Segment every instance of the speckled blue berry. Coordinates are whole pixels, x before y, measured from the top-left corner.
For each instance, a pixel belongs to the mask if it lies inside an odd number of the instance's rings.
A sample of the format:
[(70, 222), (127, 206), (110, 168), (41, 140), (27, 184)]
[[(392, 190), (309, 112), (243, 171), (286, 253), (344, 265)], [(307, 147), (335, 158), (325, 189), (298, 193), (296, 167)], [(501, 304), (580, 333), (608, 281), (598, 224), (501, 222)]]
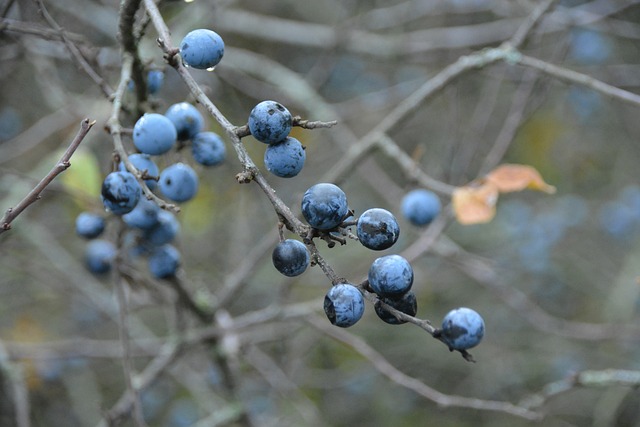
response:
[(154, 249), (149, 256), (148, 263), (149, 270), (154, 277), (160, 279), (174, 277), (180, 264), (180, 253), (175, 247), (169, 244), (165, 244)]
[[(157, 177), (159, 176), (159, 171), (158, 167), (148, 154), (135, 153), (129, 155), (129, 159), (132, 164), (141, 172), (146, 171), (148, 176)], [(146, 179), (144, 181), (147, 186), (150, 190), (154, 190), (157, 186), (157, 181), (154, 179)], [(123, 162), (120, 162), (119, 167), (119, 171), (127, 172), (126, 167)]]
[(160, 210), (159, 206), (154, 202), (145, 197), (141, 197), (135, 208), (130, 212), (122, 216), (123, 221), (130, 227), (147, 230), (152, 228), (158, 224), (158, 217)]
[(160, 155), (169, 151), (174, 145), (177, 139), (177, 132), (173, 122), (163, 115), (155, 113), (146, 113), (135, 123), (133, 131), (133, 141), (135, 146), (140, 152), (151, 155)]
[(446, 344), (453, 350), (466, 350), (478, 345), (482, 339), (484, 335), (485, 326), (482, 317), (475, 311), (469, 308), (461, 307), (451, 311), (443, 318), (441, 336)]
[(288, 136), (285, 140), (279, 143), (269, 145), (265, 151), (264, 158), (264, 162), (268, 171), (279, 177), (286, 178), (290, 178), (299, 174), (303, 167), (306, 159), (305, 151), (301, 143), (296, 139)]
[(282, 141), (289, 135), (292, 125), (292, 115), (285, 107), (277, 102), (268, 100), (258, 103), (252, 110), (249, 117), (248, 124), (250, 130), (255, 139), (267, 144), (275, 144)]
[(88, 212), (82, 212), (76, 217), (75, 226), (77, 235), (89, 239), (93, 239), (101, 235), (104, 231), (106, 225), (104, 218), (100, 215)]
[(179, 221), (173, 213), (164, 210), (160, 210), (157, 215), (157, 224), (151, 228), (145, 231), (143, 237), (146, 243), (157, 246), (172, 242), (179, 233), (181, 228)]
[(334, 285), (327, 293), (324, 300), (324, 310), (327, 317), (333, 325), (345, 328), (353, 325), (359, 321), (363, 315), (365, 307), (364, 299), (361, 293), (356, 287), (351, 284), (345, 283)]
[(206, 29), (197, 29), (188, 33), (182, 40), (180, 44), (180, 54), (184, 63), (189, 66), (198, 69), (209, 69), (215, 67), (221, 60), (224, 54), (225, 45), (223, 40), (216, 32)]
[(196, 162), (205, 166), (215, 166), (220, 164), (226, 159), (226, 147), (221, 137), (217, 134), (213, 132), (201, 132), (196, 134), (192, 141), (192, 156)]
[(410, 291), (397, 298), (383, 298), (375, 302), (374, 307), (375, 311), (379, 318), (388, 324), (397, 325), (406, 323), (406, 321), (399, 319), (384, 308), (380, 302), (381, 301), (401, 312), (411, 316), (415, 316), (417, 312), (417, 300), (414, 292)]
[(368, 275), (369, 284), (376, 294), (382, 297), (396, 298), (410, 290), (412, 286), (414, 277), (413, 271), (411, 265), (406, 259), (399, 255), (394, 254), (381, 257), (376, 259), (372, 264), (369, 270)]
[(308, 268), (310, 261), (310, 257), (308, 251), (303, 243), (297, 240), (291, 239), (287, 239), (277, 245), (272, 252), (272, 261), (275, 268), (282, 274), (289, 277), (294, 277), (300, 275)]
[(171, 105), (165, 113), (165, 117), (169, 119), (172, 122), (176, 129), (178, 140), (183, 141), (194, 138), (204, 127), (204, 119), (202, 115), (195, 106), (186, 102), (183, 102)]
[(319, 183), (309, 188), (303, 196), (301, 205), (302, 213), (307, 222), (314, 228), (321, 230), (330, 230), (340, 225), (348, 213), (348, 207), (346, 195), (338, 186), (330, 183)]
[(160, 70), (150, 70), (147, 75), (147, 87), (149, 94), (153, 95), (157, 93), (163, 85), (164, 79), (164, 72)]
[(176, 202), (185, 202), (193, 198), (197, 194), (199, 180), (197, 174), (190, 166), (183, 163), (175, 163), (162, 171), (159, 182), (159, 187), (162, 193), (168, 198)]
[(117, 253), (116, 247), (112, 242), (102, 239), (97, 239), (89, 241), (85, 251), (85, 259), (86, 265), (90, 272), (97, 274), (104, 274), (111, 270), (112, 265)]
[(373, 250), (382, 250), (387, 249), (393, 245), (399, 237), (400, 229), (396, 219), (392, 213), (384, 209), (378, 208), (373, 208), (366, 211), (359, 217), (356, 229), (358, 238), (361, 244), (366, 247)]
[(122, 215), (130, 212), (134, 209), (140, 198), (141, 192), (140, 186), (135, 177), (129, 172), (116, 171), (109, 173), (103, 182), (101, 192), (101, 196), (104, 207), (109, 211), (116, 215)]
[(441, 202), (437, 195), (431, 191), (423, 189), (417, 189), (409, 192), (405, 195), (401, 203), (401, 211), (403, 215), (408, 221), (417, 226), (425, 226), (432, 222), (434, 218), (438, 216), (441, 210)]

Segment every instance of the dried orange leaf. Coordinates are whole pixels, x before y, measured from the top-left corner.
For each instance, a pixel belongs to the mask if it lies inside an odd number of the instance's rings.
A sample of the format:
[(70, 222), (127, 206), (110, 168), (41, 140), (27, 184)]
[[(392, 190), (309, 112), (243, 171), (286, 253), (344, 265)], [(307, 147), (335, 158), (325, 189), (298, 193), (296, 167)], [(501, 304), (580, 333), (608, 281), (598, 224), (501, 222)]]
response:
[(496, 214), (496, 204), (499, 193), (498, 188), (491, 182), (486, 181), (478, 185), (469, 185), (455, 189), (452, 196), (452, 204), (455, 216), (459, 223), (466, 225), (484, 223), (490, 222)]
[(555, 187), (546, 183), (538, 171), (532, 166), (513, 164), (505, 164), (499, 166), (486, 176), (486, 180), (494, 184), (501, 193), (520, 191), (527, 189), (542, 191), (548, 193), (555, 193), (556, 189)]

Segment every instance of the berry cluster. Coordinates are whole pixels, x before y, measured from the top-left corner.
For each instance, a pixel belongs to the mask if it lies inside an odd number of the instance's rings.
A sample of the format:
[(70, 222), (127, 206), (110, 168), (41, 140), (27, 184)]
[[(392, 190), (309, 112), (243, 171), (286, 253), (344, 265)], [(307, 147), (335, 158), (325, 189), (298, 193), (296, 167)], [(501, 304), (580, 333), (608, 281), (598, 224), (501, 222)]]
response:
[[(180, 150), (190, 143), (193, 162), (206, 166), (215, 166), (225, 159), (225, 148), (222, 139), (214, 133), (204, 131), (204, 118), (192, 104), (182, 102), (170, 106), (164, 114), (146, 113), (135, 122), (132, 134), (133, 144), (138, 152), (128, 155), (129, 162), (141, 173), (139, 182), (123, 162), (104, 179), (101, 195), (105, 209), (121, 220), (129, 228), (125, 245), (132, 256), (147, 255), (149, 272), (156, 278), (166, 278), (175, 275), (180, 263), (180, 253), (171, 243), (180, 232), (180, 224), (171, 212), (160, 209), (156, 203), (143, 195), (145, 187), (175, 202), (186, 202), (195, 197), (199, 185), (198, 175), (187, 162), (176, 162), (160, 170), (152, 157)], [(387, 209), (373, 208), (364, 211), (357, 219), (349, 207), (345, 192), (334, 183), (317, 183), (306, 190), (301, 201), (301, 214), (309, 225), (307, 234), (300, 233), (303, 242), (283, 237), (272, 253), (273, 266), (286, 277), (299, 276), (320, 259), (311, 256), (307, 246), (316, 248), (312, 241), (317, 236), (334, 248), (335, 242), (346, 243), (346, 237), (357, 240), (367, 249), (381, 251), (391, 248), (399, 238), (400, 228), (396, 217)], [(365, 295), (375, 294), (375, 312), (382, 321), (394, 325), (402, 324), (417, 314), (417, 298), (411, 290), (414, 280), (414, 272), (409, 262), (400, 255), (392, 254), (376, 258), (369, 268), (368, 280), (359, 285), (338, 278), (324, 297), (324, 310), (331, 323), (340, 327), (350, 327), (359, 321), (365, 310)], [(289, 135), (295, 122), (288, 109), (278, 102), (267, 100), (259, 103), (250, 112), (246, 128), (255, 139), (267, 145), (264, 156), (265, 168), (277, 177), (288, 178), (297, 176), (303, 168), (306, 158), (305, 149), (299, 141)], [(454, 350), (463, 351), (478, 344), (484, 335), (484, 321), (474, 310), (461, 308), (450, 312), (434, 335)], [(76, 219), (77, 234), (92, 240), (87, 249), (87, 267), (96, 274), (107, 272), (118, 255), (116, 247), (106, 239), (97, 239), (105, 230), (105, 219), (100, 215), (84, 212)], [(194, 68), (210, 70), (220, 62), (224, 53), (224, 43), (218, 34), (210, 30), (200, 29), (191, 32), (182, 40), (179, 51), (184, 64)], [(415, 226), (427, 226), (441, 211), (440, 199), (429, 190), (417, 189), (406, 194), (401, 205), (402, 216)], [(147, 78), (149, 93), (156, 93), (162, 81), (162, 74), (150, 74)], [(355, 236), (351, 231), (350, 226), (355, 226)]]
[[(400, 255), (392, 254), (376, 258), (368, 271), (368, 280), (362, 285), (344, 282), (336, 283), (327, 293), (324, 300), (324, 311), (331, 323), (340, 327), (350, 327), (358, 322), (365, 312), (364, 292), (371, 291), (378, 296), (374, 306), (377, 316), (387, 324), (396, 325), (408, 322), (390, 310), (414, 317), (417, 312), (417, 301), (415, 293), (411, 290), (414, 279), (413, 269), (408, 261)], [(379, 251), (390, 248), (397, 241), (400, 231), (398, 223), (393, 214), (387, 210), (379, 208), (368, 209), (357, 219), (349, 221), (353, 214), (348, 205), (346, 194), (333, 183), (318, 183), (309, 188), (304, 194), (301, 203), (302, 216), (312, 228), (311, 236), (334, 238), (340, 234), (345, 234), (345, 228), (355, 224), (357, 239), (368, 249)], [(442, 322), (442, 328), (435, 331), (434, 336), (440, 339), (452, 350), (464, 351), (477, 345), (484, 335), (484, 322), (478, 313), (468, 308), (460, 308), (449, 312)], [(432, 191), (418, 189), (406, 193), (401, 205), (402, 216), (415, 226), (427, 226), (438, 216), (442, 208), (439, 199)], [(310, 264), (309, 254), (304, 244), (296, 240), (288, 239), (283, 241), (273, 251), (273, 263), (277, 270), (288, 276), (296, 276), (303, 273)]]
[(264, 155), (264, 164), (268, 171), (279, 177), (290, 178), (299, 174), (303, 167), (306, 159), (304, 147), (297, 139), (289, 136), (293, 122), (292, 116), (288, 109), (279, 103), (271, 100), (267, 100), (259, 103), (252, 109), (248, 121), (249, 130), (255, 139), (268, 145)]
[[(176, 216), (169, 211), (163, 210), (153, 201), (143, 194), (142, 182), (151, 191), (159, 191), (160, 195), (174, 202), (182, 203), (190, 200), (197, 194), (199, 182), (197, 172), (186, 162), (175, 162), (160, 170), (154, 159), (173, 150), (179, 151), (190, 143), (191, 149), (191, 159), (196, 163), (206, 167), (220, 165), (226, 158), (226, 150), (222, 137), (212, 132), (204, 131), (204, 118), (195, 106), (185, 102), (180, 102), (169, 107), (164, 114), (146, 113), (135, 122), (132, 134), (133, 145), (137, 151), (128, 155), (128, 160), (141, 174), (141, 182), (128, 169), (124, 162), (120, 162), (117, 169), (106, 176), (101, 189), (101, 197), (105, 210), (121, 220), (128, 227), (125, 242), (129, 256), (146, 255), (150, 273), (157, 278), (166, 278), (175, 275), (180, 263), (180, 253), (172, 244), (180, 231), (180, 224)], [(83, 211), (76, 219), (76, 230), (78, 235), (91, 240), (86, 249), (86, 263), (89, 270), (97, 275), (110, 271), (118, 252), (115, 245), (107, 239), (97, 239), (105, 232), (106, 222), (104, 216)], [(211, 68), (219, 62), (224, 52), (224, 44), (217, 34), (208, 30), (196, 30), (186, 35), (181, 45), (181, 54), (184, 62), (195, 68)], [(149, 93), (154, 94), (158, 92), (165, 77), (161, 70), (150, 70), (147, 75), (147, 88)], [(135, 88), (131, 81), (129, 89)]]

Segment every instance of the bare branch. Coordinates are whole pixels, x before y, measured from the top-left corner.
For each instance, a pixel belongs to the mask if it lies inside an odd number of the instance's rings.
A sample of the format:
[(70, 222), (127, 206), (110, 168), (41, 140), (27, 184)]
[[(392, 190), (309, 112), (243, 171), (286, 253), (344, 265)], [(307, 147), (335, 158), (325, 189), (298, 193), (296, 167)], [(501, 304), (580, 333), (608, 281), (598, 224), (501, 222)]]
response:
[(41, 194), (48, 185), (61, 173), (71, 166), (70, 160), (73, 154), (95, 123), (96, 122), (86, 118), (81, 122), (81, 126), (79, 131), (74, 138), (67, 149), (58, 162), (53, 168), (25, 197), (14, 207), (8, 209), (0, 221), (0, 234), (10, 229), (13, 221), (19, 215), (29, 206), (37, 201), (41, 198)]
[(398, 385), (410, 390), (442, 407), (459, 407), (485, 411), (492, 411), (501, 412), (529, 420), (542, 420), (542, 414), (508, 402), (484, 400), (444, 394), (430, 387), (421, 381), (402, 372), (394, 366), (382, 355), (369, 345), (361, 338), (354, 335), (345, 330), (328, 324), (317, 316), (310, 316), (305, 319), (309, 324), (323, 333), (345, 344), (354, 350), (370, 362), (376, 370)]
[(594, 90), (608, 97), (628, 103), (635, 106), (640, 106), (640, 95), (613, 86), (587, 75), (562, 67), (549, 63), (539, 59), (524, 55), (513, 55), (511, 61), (520, 65), (534, 69), (565, 82), (584, 86)]
[(48, 12), (42, 0), (34, 0), (38, 7), (40, 13), (47, 22), (59, 35), (65, 44), (71, 55), (74, 60), (80, 67), (100, 88), (106, 97), (111, 98), (113, 90), (109, 85), (93, 68), (86, 59), (78, 47), (74, 42), (58, 24)]

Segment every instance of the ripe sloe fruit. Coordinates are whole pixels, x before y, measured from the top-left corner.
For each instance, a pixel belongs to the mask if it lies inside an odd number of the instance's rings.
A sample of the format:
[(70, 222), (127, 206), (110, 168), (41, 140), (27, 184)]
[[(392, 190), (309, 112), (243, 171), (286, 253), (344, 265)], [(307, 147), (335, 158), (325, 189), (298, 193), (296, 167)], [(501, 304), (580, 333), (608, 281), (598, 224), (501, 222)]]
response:
[(301, 206), (303, 215), (307, 222), (313, 227), (320, 230), (330, 230), (341, 224), (348, 213), (348, 207), (346, 195), (338, 186), (330, 183), (319, 183), (309, 188), (303, 196)]
[(397, 241), (400, 231), (396, 218), (389, 211), (379, 208), (373, 208), (366, 211), (359, 217), (356, 228), (358, 238), (361, 244), (366, 247), (373, 250), (383, 250), (389, 248)]
[(483, 318), (475, 311), (466, 307), (462, 307), (450, 311), (444, 318), (442, 324), (442, 331), (441, 335), (447, 345), (454, 350), (466, 350), (479, 344), (483, 337), (485, 328)]
[(364, 298), (359, 290), (351, 284), (345, 283), (334, 285), (327, 293), (324, 300), (324, 310), (326, 315), (333, 325), (345, 328), (354, 325), (362, 317), (365, 307)]

